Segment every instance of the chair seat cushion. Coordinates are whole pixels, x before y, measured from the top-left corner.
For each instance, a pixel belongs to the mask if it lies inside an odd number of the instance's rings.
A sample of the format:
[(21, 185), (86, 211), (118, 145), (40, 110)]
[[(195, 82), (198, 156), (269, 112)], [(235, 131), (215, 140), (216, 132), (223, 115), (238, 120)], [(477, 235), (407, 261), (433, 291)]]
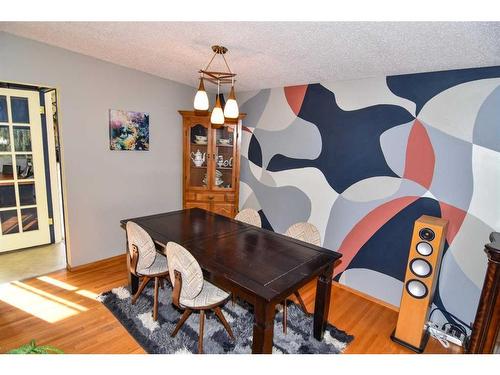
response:
[(219, 303), (223, 301), (229, 297), (229, 293), (228, 293), (205, 280), (204, 279), (203, 287), (200, 293), (195, 297), (191, 299), (180, 298), (180, 303), (183, 307), (194, 308), (201, 308), (214, 305)]
[(152, 275), (168, 272), (167, 257), (159, 253), (157, 253), (155, 258), (154, 261), (150, 267), (141, 269), (140, 271), (138, 268), (137, 272), (142, 275), (149, 276), (154, 276)]

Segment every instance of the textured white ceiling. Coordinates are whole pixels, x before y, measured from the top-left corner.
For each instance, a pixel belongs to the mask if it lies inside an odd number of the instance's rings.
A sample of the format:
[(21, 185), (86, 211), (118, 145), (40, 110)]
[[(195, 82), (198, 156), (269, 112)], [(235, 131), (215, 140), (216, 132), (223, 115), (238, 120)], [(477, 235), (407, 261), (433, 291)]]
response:
[(227, 58), (232, 70), (238, 74), (237, 89), (241, 91), (306, 83), (461, 68), (500, 65), (500, 22), (262, 22), (28, 22), (1, 22), (0, 30), (40, 41), (193, 86), (197, 86), (197, 71), (208, 63), (211, 56), (211, 44), (222, 44), (229, 48)]

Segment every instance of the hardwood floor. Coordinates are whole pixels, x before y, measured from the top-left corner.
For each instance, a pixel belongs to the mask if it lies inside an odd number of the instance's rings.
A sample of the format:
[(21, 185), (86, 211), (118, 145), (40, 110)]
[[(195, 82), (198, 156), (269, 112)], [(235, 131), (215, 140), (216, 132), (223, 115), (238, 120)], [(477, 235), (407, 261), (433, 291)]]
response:
[[(395, 309), (387, 307), (347, 290), (342, 286), (334, 284), (332, 288), (332, 294), (328, 321), (337, 327), (355, 336), (354, 340), (347, 348), (345, 353), (358, 354), (415, 354), (415, 353), (393, 342), (390, 337), (396, 325), (398, 313)], [(430, 338), (424, 353), (433, 354), (445, 354), (462, 353), (462, 347), (451, 344), (449, 349), (445, 349), (437, 340)], [(306, 304), (308, 311), (312, 313), (314, 309), (315, 283), (311, 283), (300, 289), (300, 294)]]
[[(38, 344), (49, 344), (57, 347), (68, 353), (145, 353), (142, 349), (114, 317), (102, 304), (94, 299), (95, 295), (127, 283), (126, 265), (124, 255), (79, 268), (71, 272), (63, 270), (46, 275), (50, 278), (42, 280), (35, 278), (16, 283), (0, 285), (0, 352), (4, 352), (35, 339)], [(17, 302), (17, 307), (5, 302), (6, 299)], [(58, 280), (66, 284), (54, 285)]]
[[(114, 317), (101, 303), (94, 299), (97, 294), (128, 283), (125, 256), (120, 256), (69, 271), (65, 270), (54, 272), (43, 277), (0, 285), (0, 354), (35, 339), (38, 344), (49, 344), (57, 347), (68, 353), (144, 353), (143, 350)], [(389, 337), (396, 323), (397, 312), (337, 286), (333, 286), (329, 319), (331, 323), (355, 336), (355, 340), (348, 346), (346, 353), (411, 353), (410, 351), (392, 342)], [(315, 285), (310, 283), (301, 290), (301, 294), (309, 310), (313, 310)], [(427, 353), (449, 353), (440, 344), (431, 339), (426, 349)], [(454, 347), (456, 353), (460, 348)]]

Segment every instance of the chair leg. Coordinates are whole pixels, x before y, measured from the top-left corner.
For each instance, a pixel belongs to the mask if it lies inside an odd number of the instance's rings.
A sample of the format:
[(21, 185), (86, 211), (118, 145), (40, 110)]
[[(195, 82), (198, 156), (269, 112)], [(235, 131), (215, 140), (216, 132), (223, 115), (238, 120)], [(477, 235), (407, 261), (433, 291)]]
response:
[(159, 277), (155, 277), (154, 299), (153, 316), (153, 320), (156, 321), (157, 321), (158, 311), (158, 298), (159, 286), (159, 282), (160, 278)]
[(184, 323), (192, 313), (192, 310), (188, 309), (185, 309), (182, 316), (181, 317), (174, 330), (171, 334), (171, 337), (175, 337), (178, 332)]
[(304, 313), (309, 314), (305, 304), (303, 300), (298, 291), (295, 291), (294, 294), (298, 301), (301, 306), (302, 309)]
[(139, 288), (136, 293), (133, 297), (131, 302), (133, 303), (134, 305), (139, 296), (142, 292), (146, 286), (147, 284), (151, 279), (151, 278), (144, 276), (143, 279), (142, 283), (140, 284)]
[(204, 323), (205, 311), (201, 309), (200, 313), (199, 332), (198, 349), (198, 353), (201, 354), (203, 353), (203, 345), (204, 327)]
[(230, 326), (224, 316), (222, 312), (220, 306), (219, 308), (218, 306), (214, 308), (215, 313), (225, 328), (232, 340), (234, 340), (235, 339), (232, 331)]
[(164, 289), (164, 282), (163, 278), (159, 278), (160, 280), (160, 288), (163, 289)]
[(287, 301), (285, 298), (285, 301), (283, 303), (283, 333), (286, 334), (287, 332)]

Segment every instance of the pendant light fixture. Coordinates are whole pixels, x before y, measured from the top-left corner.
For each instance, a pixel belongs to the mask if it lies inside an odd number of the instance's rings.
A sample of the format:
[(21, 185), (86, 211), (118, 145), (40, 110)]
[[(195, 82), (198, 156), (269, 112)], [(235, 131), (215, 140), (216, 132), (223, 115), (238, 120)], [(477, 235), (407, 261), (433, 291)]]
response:
[(194, 109), (198, 111), (208, 111), (209, 107), (209, 101), (207, 93), (206, 93), (203, 81), (203, 77), (201, 77), (200, 80), (199, 87), (194, 99)]
[(224, 108), (224, 116), (229, 119), (237, 119), (239, 116), (239, 110), (234, 91), (234, 84), (231, 85), (231, 90), (227, 101)]
[[(194, 100), (194, 109), (198, 111), (207, 111), (209, 107), (208, 98), (204, 85), (204, 81), (207, 81), (217, 85), (217, 95), (215, 105), (211, 115), (211, 124), (218, 126), (223, 126), (227, 119), (233, 122), (239, 118), (239, 110), (234, 88), (235, 78), (236, 74), (231, 71), (224, 55), (227, 53), (228, 49), (223, 46), (215, 45), (211, 47), (214, 53), (206, 68), (199, 71), (200, 75), (200, 84)], [(217, 55), (221, 56), (228, 71), (213, 71), (209, 70), (210, 66)], [(228, 99), (223, 108), (222, 107), (220, 99), (220, 86), (225, 84), (231, 84), (231, 88)]]
[(212, 125), (220, 126), (224, 125), (225, 120), (224, 115), (221, 104), (219, 94), (220, 84), (218, 84), (217, 87), (217, 92), (216, 103), (214, 108), (212, 111), (210, 120)]

